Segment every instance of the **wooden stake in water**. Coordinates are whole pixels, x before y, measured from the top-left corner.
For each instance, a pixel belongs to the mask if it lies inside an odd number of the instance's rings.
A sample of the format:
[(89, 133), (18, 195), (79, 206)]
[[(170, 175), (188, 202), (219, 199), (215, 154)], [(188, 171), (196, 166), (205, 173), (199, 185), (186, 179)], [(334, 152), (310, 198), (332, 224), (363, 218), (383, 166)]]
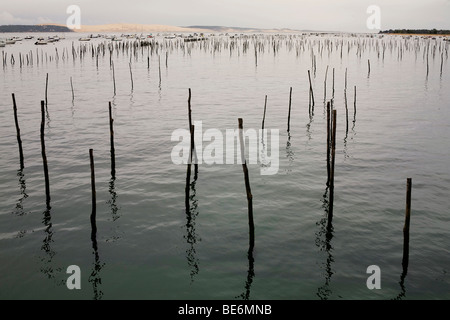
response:
[(70, 77), (70, 81), (72, 94), (72, 101), (74, 101), (74, 92), (72, 80), (72, 77)]
[(354, 123), (356, 119), (356, 86), (354, 86)]
[(47, 96), (48, 98), (47, 92), (48, 94), (48, 72), (46, 75), (46, 81), (45, 96), (45, 105), (46, 109), (48, 105), (48, 100)]
[(189, 88), (188, 91), (188, 114), (189, 124), (189, 128), (193, 127), (192, 126), (192, 118), (191, 101), (191, 88)]
[(327, 223), (328, 229), (330, 229), (332, 225), (333, 214), (334, 198), (334, 186), (335, 164), (335, 158), (336, 136), (336, 126), (337, 114), (337, 110), (333, 110), (332, 125), (331, 148), (331, 157), (330, 180), (330, 185), (329, 206), (328, 219)]
[(348, 110), (347, 97), (346, 90), (344, 90), (344, 102), (345, 106), (346, 118), (346, 136), (348, 132)]
[(411, 203), (411, 198), (412, 180), (411, 178), (407, 178), (407, 182), (406, 203), (405, 218), (405, 222), (403, 230), (404, 237), (403, 252), (402, 267), (403, 265), (403, 273), (406, 274), (408, 266), (409, 260), (409, 237), (410, 225)]
[[(310, 73), (310, 70), (308, 70), (308, 75), (310, 87), (310, 96), (312, 100), (312, 108), (314, 108), (315, 103), (314, 101), (314, 97), (312, 85)], [(310, 109), (311, 107), (311, 102), (310, 104)], [(311, 114), (311, 111), (310, 112)]]
[[(191, 132), (192, 140), (191, 138), (192, 142), (193, 145), (191, 149), (191, 153), (194, 153), (191, 155), (190, 162), (191, 164), (192, 162), (193, 158), (194, 159), (194, 170), (195, 168), (194, 178), (197, 179), (198, 171), (198, 166), (197, 155), (195, 147), (194, 136), (194, 132)], [(189, 126), (190, 130), (193, 130), (194, 126), (192, 124), (192, 119), (191, 100), (191, 90), (189, 87), (188, 104), (188, 110)]]
[(249, 175), (247, 166), (245, 158), (245, 147), (243, 135), (243, 119), (239, 117), (238, 121), (239, 131), (240, 144), (241, 158), (244, 175), (248, 205), (248, 212), (249, 234), (249, 248), (253, 250), (254, 244), (254, 228), (253, 213), (252, 196), (249, 179)]
[(161, 69), (160, 56), (158, 56), (159, 64), (159, 85), (161, 85)]
[(92, 230), (91, 237), (91, 239), (94, 234), (95, 236), (97, 231), (96, 224), (96, 198), (95, 177), (95, 171), (94, 164), (93, 149), (89, 149), (90, 162), (91, 176), (91, 190), (92, 206), (92, 210), (90, 218)]
[(326, 91), (327, 75), (329, 66), (327, 65), (326, 71), (325, 73), (324, 88), (324, 103), (326, 100)]
[(112, 116), (112, 106), (110, 101), (109, 104), (109, 115), (110, 135), (110, 144), (111, 164), (111, 175), (114, 180), (115, 176), (115, 172), (116, 174), (115, 165), (115, 154), (114, 137), (114, 133), (113, 124), (114, 120)]
[(368, 58), (368, 78), (370, 74), (370, 61)]
[(130, 61), (129, 66), (130, 73), (131, 83), (131, 90), (132, 92), (134, 88), (133, 77), (131, 63)]
[(190, 151), (189, 160), (187, 164), (186, 182), (185, 189), (185, 202), (186, 214), (190, 214), (190, 199), (190, 182), (191, 172), (192, 160), (192, 156), (194, 137), (194, 130), (195, 130), (194, 126), (190, 126), (190, 136), (191, 140), (190, 147)]
[(331, 177), (330, 174), (331, 174), (330, 167), (330, 157), (331, 139), (331, 135), (330, 137), (331, 131), (330, 129), (331, 125), (331, 103), (329, 102), (327, 102), (327, 184), (325, 185), (329, 186)]
[(194, 137), (195, 127), (193, 124), (190, 128), (190, 137), (191, 135), (190, 144), (190, 161), (189, 161), (192, 165), (195, 149), (195, 141)]
[(292, 87), (290, 87), (289, 102), (288, 120), (287, 127), (287, 132), (290, 132), (290, 123), (291, 107), (291, 103), (292, 99), (291, 101), (292, 95)]
[(44, 133), (45, 127), (45, 101), (41, 101), (41, 125), (40, 129), (41, 147), (41, 153), (43, 161), (43, 165), (45, 182), (45, 187), (46, 199), (47, 207), (49, 207), (50, 203), (50, 187), (49, 180), (48, 167), (46, 154), (45, 143), (45, 131)]
[(23, 170), (24, 168), (24, 159), (22, 146), (22, 142), (20, 134), (20, 129), (18, 121), (17, 110), (17, 109), (14, 92), (13, 94), (12, 92), (13, 107), (15, 123), (16, 128), (17, 138), (19, 148), (20, 166), (20, 170)]
[(262, 124), (262, 130), (264, 130), (265, 117), (266, 113), (267, 97), (267, 95), (265, 95), (265, 99), (264, 110)]

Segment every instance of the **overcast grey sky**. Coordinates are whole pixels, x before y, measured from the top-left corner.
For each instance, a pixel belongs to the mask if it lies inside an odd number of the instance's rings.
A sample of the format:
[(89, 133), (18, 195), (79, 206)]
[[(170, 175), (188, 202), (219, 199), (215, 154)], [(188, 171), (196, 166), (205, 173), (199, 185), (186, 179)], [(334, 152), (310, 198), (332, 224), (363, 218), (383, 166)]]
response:
[(0, 0), (0, 25), (7, 24), (65, 23), (69, 16), (66, 12), (68, 5), (78, 5), (81, 10), (81, 24), (89, 25), (115, 23), (161, 24), (178, 26), (201, 25), (210, 25), (264, 28), (288, 28), (306, 30), (370, 32), (365, 25), (370, 14), (366, 12), (369, 5), (378, 5), (381, 10), (381, 29), (410, 28), (427, 28), (450, 29), (450, 0), (125, 0), (81, 0)]

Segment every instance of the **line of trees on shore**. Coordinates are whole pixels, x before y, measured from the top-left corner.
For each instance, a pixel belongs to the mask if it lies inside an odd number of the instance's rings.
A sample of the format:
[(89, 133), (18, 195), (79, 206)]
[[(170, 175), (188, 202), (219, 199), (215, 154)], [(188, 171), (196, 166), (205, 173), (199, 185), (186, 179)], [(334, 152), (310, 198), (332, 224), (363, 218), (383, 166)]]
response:
[(391, 29), (387, 30), (381, 31), (378, 33), (383, 34), (427, 34), (434, 35), (450, 35), (450, 30), (446, 30), (428, 29)]
[(55, 32), (59, 33), (64, 32), (71, 32), (73, 31), (65, 26), (51, 25), (0, 25), (0, 33), (4, 33), (11, 32), (15, 33), (24, 32)]

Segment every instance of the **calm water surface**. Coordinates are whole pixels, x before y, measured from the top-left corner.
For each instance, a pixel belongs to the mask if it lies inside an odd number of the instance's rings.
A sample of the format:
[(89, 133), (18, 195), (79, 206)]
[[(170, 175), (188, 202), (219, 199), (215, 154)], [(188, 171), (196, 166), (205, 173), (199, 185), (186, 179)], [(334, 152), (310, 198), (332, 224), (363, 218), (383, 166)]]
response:
[[(0, 299), (397, 299), (450, 299), (450, 224), (448, 191), (450, 187), (450, 66), (448, 60), (449, 43), (438, 39), (336, 35), (261, 36), (248, 38), (219, 36), (187, 44), (179, 39), (153, 38), (158, 47), (131, 47), (112, 51), (117, 92), (115, 96), (109, 49), (97, 59), (91, 50), (111, 42), (101, 38), (82, 43), (71, 33), (62, 41), (38, 47), (29, 39), (1, 49), (7, 61), (0, 71)], [(202, 123), (203, 129), (236, 130), (239, 116), (244, 119), (244, 128), (260, 129), (266, 94), (268, 98), (265, 128), (279, 130), (279, 169), (276, 175), (260, 175), (260, 164), (249, 165), (254, 210), (255, 248), (249, 257), (247, 207), (242, 165), (200, 164), (198, 178), (190, 187), (190, 214), (185, 207), (186, 166), (173, 164), (170, 153), (177, 142), (170, 141), (173, 130), (188, 128), (187, 108), (188, 88), (192, 90), (192, 117)], [(333, 228), (327, 237), (326, 226), (327, 199), (326, 138), (325, 102), (332, 98), (333, 68), (335, 76), (334, 106), (337, 111), (336, 157)], [(409, 265), (406, 276), (401, 282), (406, 185), (409, 176), (413, 181)], [(40, 101), (45, 98), (45, 79), (48, 72), (48, 106), (45, 121), (45, 140), (49, 170), (51, 201), (47, 211), (40, 139)], [(91, 211), (90, 148), (94, 149), (97, 198), (97, 250), (92, 249), (90, 216)], [(26, 168), (20, 170), (11, 94), (15, 92)], [(112, 102), (115, 134), (116, 178), (111, 178), (108, 103)], [(81, 290), (68, 290), (65, 283), (69, 264), (81, 267)], [(368, 290), (366, 268), (377, 264), (381, 270), (381, 290)], [(312, 115), (308, 113), (309, 69), (316, 101)], [(290, 86), (292, 90), (291, 133), (286, 133)], [(356, 116), (354, 112), (354, 85), (357, 89)], [(87, 48), (80, 59), (79, 46)], [(348, 105), (348, 130), (346, 118), (345, 99)], [(257, 63), (255, 57), (255, 42), (258, 47)], [(130, 64), (134, 81), (131, 89)], [(74, 60), (71, 46), (78, 52)], [(324, 85), (327, 66), (326, 98)], [(74, 89), (73, 100), (70, 79)]]

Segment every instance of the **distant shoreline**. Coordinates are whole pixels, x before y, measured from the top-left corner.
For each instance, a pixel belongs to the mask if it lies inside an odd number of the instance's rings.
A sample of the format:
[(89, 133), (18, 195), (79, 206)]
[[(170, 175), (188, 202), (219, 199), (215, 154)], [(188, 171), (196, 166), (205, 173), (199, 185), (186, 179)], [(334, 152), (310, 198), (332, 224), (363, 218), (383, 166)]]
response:
[(450, 34), (427, 34), (409, 33), (383, 33), (383, 35), (400, 36), (416, 36), (433, 37), (445, 37), (450, 36)]
[(379, 34), (403, 35), (407, 35), (434, 36), (449, 36), (450, 34), (450, 30), (425, 29), (390, 29), (388, 30), (380, 31)]
[(47, 32), (56, 33), (69, 32), (73, 32), (73, 31), (65, 26), (59, 25), (52, 25), (48, 24), (50, 25), (0, 25), (0, 33), (42, 33)]

